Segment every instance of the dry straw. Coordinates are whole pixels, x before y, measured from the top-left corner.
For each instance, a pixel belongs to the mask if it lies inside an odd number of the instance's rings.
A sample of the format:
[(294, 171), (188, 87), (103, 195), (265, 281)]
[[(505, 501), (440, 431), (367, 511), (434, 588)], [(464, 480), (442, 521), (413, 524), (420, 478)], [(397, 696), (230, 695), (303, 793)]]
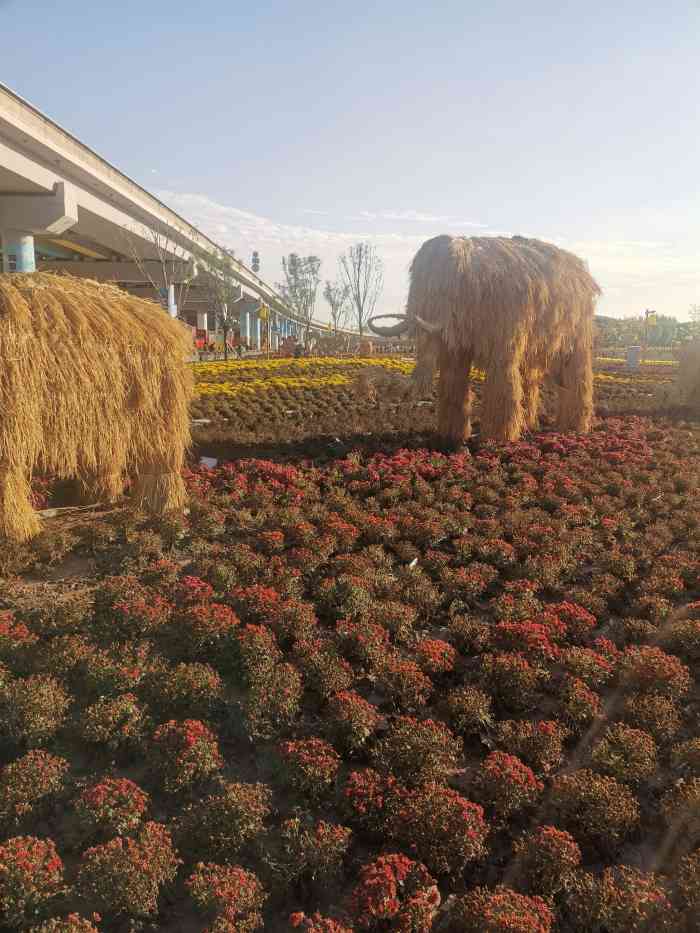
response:
[(677, 348), (674, 354), (679, 363), (678, 376), (675, 391), (680, 403), (690, 408), (696, 412), (700, 412), (700, 338), (695, 338), (688, 343)]
[(191, 393), (191, 374), (186, 362), (192, 340), (184, 327), (151, 302), (138, 299), (111, 285), (49, 273), (21, 274), (0, 275), (0, 405), (0, 535), (22, 541), (38, 533), (39, 523), (29, 501), (29, 483), (33, 471), (79, 480), (85, 496), (113, 499), (122, 493), (126, 477), (133, 477), (134, 500), (158, 514), (183, 507), (185, 495), (181, 472), (190, 438), (188, 406)]
[(431, 239), (420, 248), (411, 265), (406, 318), (426, 323), (418, 328), (418, 361), (415, 374), (419, 390), (426, 391), (436, 367), (440, 367), (439, 434), (452, 441), (461, 441), (469, 431), (469, 372), (472, 365), (486, 371), (481, 423), (482, 438), (500, 441), (515, 441), (525, 428), (536, 428), (541, 383), (547, 373), (559, 387), (557, 425), (560, 430), (587, 431), (590, 426), (593, 407), (592, 340), (594, 306), (600, 290), (581, 259), (548, 243), (520, 237), (461, 238), (444, 235)]

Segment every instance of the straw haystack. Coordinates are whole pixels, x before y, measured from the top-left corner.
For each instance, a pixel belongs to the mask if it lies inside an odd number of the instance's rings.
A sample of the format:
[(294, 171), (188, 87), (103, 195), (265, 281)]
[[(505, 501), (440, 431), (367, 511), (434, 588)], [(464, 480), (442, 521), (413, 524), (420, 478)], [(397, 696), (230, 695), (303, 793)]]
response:
[(191, 375), (186, 363), (192, 337), (154, 303), (133, 297), (114, 286), (48, 273), (0, 275), (0, 406), (0, 535), (24, 541), (39, 531), (39, 520), (30, 505), (30, 479), (34, 470), (60, 478), (76, 478), (89, 499), (114, 499), (122, 493), (127, 476), (133, 478), (133, 497), (137, 504), (159, 514), (182, 507), (185, 501), (181, 471), (189, 438), (188, 404), (191, 391)]
[(473, 365), (486, 371), (481, 420), (482, 439), (510, 442), (519, 438), (526, 427), (537, 427), (540, 387), (547, 373), (558, 386), (557, 427), (561, 430), (588, 431), (593, 408), (592, 342), (594, 305), (600, 290), (581, 259), (552, 245), (523, 237), (461, 238), (444, 235), (428, 240), (415, 255), (410, 271), (410, 284), (405, 319), (393, 328), (372, 328), (383, 336), (398, 336), (412, 329), (417, 335), (417, 361), (414, 377), (419, 392), (429, 389), (436, 368), (440, 370), (438, 432), (446, 440), (458, 443), (470, 433), (470, 372)]
[(681, 404), (700, 413), (700, 337), (697, 337), (687, 343), (680, 346), (673, 352), (679, 364), (678, 375), (675, 386), (676, 395)]

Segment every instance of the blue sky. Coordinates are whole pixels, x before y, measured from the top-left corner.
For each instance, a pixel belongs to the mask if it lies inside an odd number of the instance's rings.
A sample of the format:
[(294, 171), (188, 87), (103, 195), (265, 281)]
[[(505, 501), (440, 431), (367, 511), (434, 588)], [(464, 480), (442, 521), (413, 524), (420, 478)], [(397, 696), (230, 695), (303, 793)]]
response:
[(700, 54), (700, 3), (672, 0), (649, 11), (639, 2), (595, 3), (436, 2), (417, 5), (380, 0), (370, 4), (201, 0), (188, 5), (155, 1), (92, 5), (0, 0), (3, 45), (0, 79), (247, 261), (253, 248), (261, 253), (263, 277), (273, 283), (280, 278), (280, 256), (290, 250), (319, 253), (325, 277), (334, 278), (338, 254), (359, 238), (374, 240), (386, 266), (383, 311), (397, 310), (405, 298), (408, 263), (422, 241), (437, 233), (530, 235), (549, 239), (582, 255), (605, 290), (600, 312), (626, 317), (649, 307), (686, 319), (690, 303), (700, 303)]

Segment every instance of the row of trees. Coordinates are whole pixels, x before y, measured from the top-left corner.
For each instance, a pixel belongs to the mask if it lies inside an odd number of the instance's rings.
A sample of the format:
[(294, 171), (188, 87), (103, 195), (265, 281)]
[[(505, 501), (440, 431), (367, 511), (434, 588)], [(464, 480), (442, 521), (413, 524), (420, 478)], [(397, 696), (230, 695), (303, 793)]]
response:
[(679, 322), (676, 318), (661, 314), (656, 315), (655, 324), (646, 326), (643, 318), (626, 318), (596, 317), (597, 343), (602, 347), (623, 347), (646, 342), (648, 346), (667, 347), (695, 336), (700, 336), (700, 305), (693, 305), (689, 310), (690, 322)]
[[(325, 280), (322, 294), (329, 307), (331, 328), (334, 334), (346, 324), (350, 324), (362, 336), (366, 329), (368, 319), (373, 315), (383, 284), (383, 264), (374, 246), (366, 242), (361, 242), (351, 246), (339, 259), (336, 280)], [(314, 318), (318, 293), (321, 282), (321, 259), (315, 255), (303, 256), (293, 253), (282, 259), (284, 281), (276, 285), (288, 305), (305, 324), (306, 340)]]
[[(136, 237), (131, 235), (125, 237), (126, 250), (167, 307), (169, 289), (174, 288), (173, 299), (179, 308), (184, 308), (192, 282), (196, 279), (198, 294), (204, 292), (210, 310), (214, 316), (216, 329), (223, 334), (225, 348), (228, 336), (238, 319), (237, 303), (243, 300), (243, 293), (236, 276), (234, 252), (221, 249), (214, 253), (202, 250), (188, 260), (183, 250), (169, 242), (163, 234), (151, 230), (149, 250), (153, 256), (145, 259)], [(383, 264), (374, 246), (366, 242), (358, 242), (340, 256), (335, 280), (325, 280), (322, 293), (329, 307), (331, 329), (334, 334), (348, 324), (363, 335), (383, 287)], [(316, 256), (291, 253), (282, 259), (284, 281), (276, 285), (285, 302), (305, 326), (305, 339), (308, 344), (309, 331), (314, 321), (318, 294), (321, 283), (321, 259)], [(259, 254), (254, 251), (252, 266), (256, 272), (259, 268)], [(183, 277), (183, 268), (190, 269)]]

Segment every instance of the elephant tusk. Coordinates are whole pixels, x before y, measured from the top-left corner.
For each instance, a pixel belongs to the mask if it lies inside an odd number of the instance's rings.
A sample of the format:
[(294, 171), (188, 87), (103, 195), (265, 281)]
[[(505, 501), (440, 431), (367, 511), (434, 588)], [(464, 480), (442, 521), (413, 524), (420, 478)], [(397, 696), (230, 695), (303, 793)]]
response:
[(442, 330), (441, 325), (435, 322), (430, 322), (426, 321), (419, 316), (415, 314), (414, 320), (424, 329), (430, 333), (436, 334)]

